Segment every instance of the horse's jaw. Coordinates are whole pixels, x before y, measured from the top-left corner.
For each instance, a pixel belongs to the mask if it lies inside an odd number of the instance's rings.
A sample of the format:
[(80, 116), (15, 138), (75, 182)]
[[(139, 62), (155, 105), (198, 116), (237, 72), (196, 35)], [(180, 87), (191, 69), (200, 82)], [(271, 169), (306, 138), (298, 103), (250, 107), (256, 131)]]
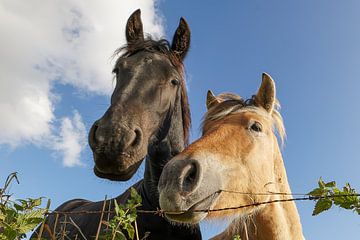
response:
[(142, 162), (142, 160), (141, 160), (136, 163), (132, 165), (125, 169), (117, 169), (115, 172), (114, 169), (111, 169), (111, 171), (105, 171), (100, 169), (95, 165), (93, 169), (94, 173), (96, 176), (101, 178), (106, 179), (113, 181), (126, 181), (130, 179), (135, 173), (140, 166)]
[[(218, 199), (219, 193), (219, 191), (216, 192), (206, 197), (195, 203), (187, 209), (182, 209), (175, 211), (165, 211), (165, 217), (172, 222), (176, 223), (187, 224), (196, 224), (207, 217), (209, 213), (209, 210), (213, 209), (213, 207), (216, 203)], [(162, 198), (160, 197), (162, 204), (162, 206), (164, 206), (164, 202)]]

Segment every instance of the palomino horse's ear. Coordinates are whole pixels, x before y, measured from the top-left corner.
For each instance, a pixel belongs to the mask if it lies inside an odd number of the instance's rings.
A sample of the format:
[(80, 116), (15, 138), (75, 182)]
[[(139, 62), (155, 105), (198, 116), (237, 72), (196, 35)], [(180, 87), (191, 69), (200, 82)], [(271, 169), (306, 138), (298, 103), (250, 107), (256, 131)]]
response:
[(143, 25), (141, 19), (141, 10), (139, 9), (132, 13), (127, 22), (126, 29), (126, 39), (128, 43), (133, 42), (140, 40), (144, 40), (143, 27)]
[(208, 90), (207, 94), (207, 98), (206, 103), (207, 109), (209, 109), (214, 106), (220, 103), (220, 102), (216, 97), (211, 90)]
[(190, 45), (190, 35), (191, 37), (190, 29), (185, 19), (181, 17), (179, 25), (173, 37), (171, 49), (182, 59), (184, 59), (189, 49)]
[(266, 73), (262, 73), (262, 82), (260, 87), (255, 97), (255, 104), (264, 108), (267, 112), (271, 113), (273, 110), (275, 104), (276, 98), (276, 91), (275, 84), (271, 76)]

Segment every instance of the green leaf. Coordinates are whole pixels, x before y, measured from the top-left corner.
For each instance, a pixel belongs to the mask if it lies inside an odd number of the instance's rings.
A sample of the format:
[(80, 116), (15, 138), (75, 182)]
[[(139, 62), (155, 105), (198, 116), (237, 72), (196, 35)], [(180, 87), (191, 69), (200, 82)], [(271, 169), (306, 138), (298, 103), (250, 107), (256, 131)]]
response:
[(325, 188), (325, 183), (322, 179), (322, 178), (321, 176), (318, 182), (318, 186), (321, 188)]
[(322, 199), (319, 199), (316, 204), (312, 214), (314, 216), (320, 214), (322, 212), (327, 210), (331, 208), (332, 204), (332, 201), (330, 199), (326, 198)]
[(5, 228), (2, 234), (3, 235), (4, 235), (6, 240), (12, 240), (16, 239), (17, 235), (18, 235), (17, 231), (10, 228)]
[(115, 198), (114, 201), (115, 208), (114, 208), (116, 216), (117, 215), (119, 215), (120, 208)]
[(349, 183), (346, 183), (345, 187), (343, 189), (344, 192), (349, 193), (354, 193), (354, 189), (352, 189)]
[(127, 215), (127, 219), (131, 222), (135, 222), (135, 221), (137, 217), (136, 213), (132, 213)]
[(0, 213), (0, 228), (2, 226), (2, 222), (5, 220), (6, 216), (2, 213)]
[(342, 194), (341, 190), (339, 188), (335, 187), (333, 187), (332, 190), (335, 195), (337, 195)]
[(334, 181), (330, 181), (332, 182), (325, 183), (325, 187), (330, 187), (328, 188), (336, 187), (336, 182)]
[(358, 208), (354, 210), (357, 212), (360, 216), (360, 208)]
[(124, 225), (124, 228), (127, 232), (130, 238), (131, 239), (133, 239), (134, 238), (135, 230), (133, 226), (129, 223), (128, 223)]
[(126, 236), (120, 231), (117, 231), (116, 234), (116, 240), (127, 240)]
[(42, 198), (37, 198), (39, 199), (35, 199), (34, 202), (34, 206), (40, 206), (42, 202)]
[(335, 205), (341, 206), (339, 205), (341, 205), (345, 202), (345, 198), (342, 196), (337, 196), (332, 198)]
[(328, 191), (326, 189), (320, 188), (317, 188), (313, 189), (310, 193), (309, 191), (308, 195), (317, 197), (320, 196), (326, 195)]
[(19, 211), (23, 211), (24, 209), (25, 208), (21, 205), (14, 203), (14, 205), (13, 205), (15, 209)]
[(131, 190), (131, 199), (135, 200), (134, 201), (134, 203), (138, 204), (142, 202), (141, 196), (138, 194), (135, 188), (131, 187), (130, 192)]

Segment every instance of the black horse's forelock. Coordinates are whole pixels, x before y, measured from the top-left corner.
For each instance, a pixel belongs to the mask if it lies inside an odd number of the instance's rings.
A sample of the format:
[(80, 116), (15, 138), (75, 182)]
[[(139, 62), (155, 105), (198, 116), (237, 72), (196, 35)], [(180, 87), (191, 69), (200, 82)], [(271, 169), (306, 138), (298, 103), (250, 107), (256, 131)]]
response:
[(128, 57), (141, 51), (145, 51), (149, 52), (158, 53), (165, 55), (176, 69), (182, 78), (180, 82), (181, 84), (181, 98), (182, 116), (183, 124), (184, 142), (186, 146), (189, 144), (189, 135), (191, 124), (191, 119), (189, 103), (187, 94), (185, 78), (184, 67), (183, 61), (179, 55), (172, 51), (170, 43), (166, 39), (154, 40), (149, 36), (146, 40), (142, 40), (131, 42), (119, 48), (114, 52), (113, 57), (119, 56), (115, 64), (114, 70), (118, 64), (120, 60)]
[(160, 53), (166, 55), (174, 66), (179, 72), (179, 73), (183, 75), (183, 62), (181, 58), (175, 53), (171, 49), (170, 43), (166, 39), (154, 40), (150, 37), (145, 40), (141, 40), (130, 42), (123, 46), (115, 50), (113, 56), (119, 56), (115, 64), (116, 67), (118, 63), (121, 59), (126, 58), (138, 52), (143, 51), (154, 52)]

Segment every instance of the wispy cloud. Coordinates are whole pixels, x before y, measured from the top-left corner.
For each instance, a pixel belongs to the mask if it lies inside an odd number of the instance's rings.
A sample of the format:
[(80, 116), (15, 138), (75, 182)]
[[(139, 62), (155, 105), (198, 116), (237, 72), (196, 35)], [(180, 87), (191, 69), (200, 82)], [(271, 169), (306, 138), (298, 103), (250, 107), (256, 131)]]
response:
[[(44, 1), (38, 0), (24, 1), (2, 0), (0, 4), (0, 29), (1, 33), (0, 44), (0, 145), (10, 146), (14, 148), (20, 145), (29, 143), (44, 146), (44, 139), (55, 139), (67, 135), (76, 137), (77, 145), (84, 141), (80, 136), (81, 126), (76, 124), (82, 120), (78, 112), (72, 118), (54, 115), (55, 109), (62, 96), (54, 96), (54, 83), (69, 84), (83, 91), (104, 95), (110, 94), (112, 90), (111, 73), (112, 64), (109, 59), (114, 50), (125, 43), (124, 33), (126, 20), (135, 9), (141, 8), (145, 31), (159, 37), (163, 35), (162, 22), (156, 11), (154, 0), (110, 0), (105, 2), (100, 0), (58, 1)], [(70, 140), (64, 140), (63, 151), (65, 165), (79, 165), (78, 162), (66, 159), (75, 159), (79, 150), (67, 148), (65, 143)], [(62, 132), (66, 135), (60, 137), (54, 128), (61, 118)]]
[(86, 137), (87, 136), (85, 126), (80, 115), (77, 111), (74, 111), (72, 118), (67, 117), (61, 118), (61, 124), (59, 136), (55, 140), (53, 145), (54, 149), (62, 154), (63, 158), (63, 165), (67, 167), (80, 166), (84, 164), (81, 160), (81, 153), (87, 144)]

